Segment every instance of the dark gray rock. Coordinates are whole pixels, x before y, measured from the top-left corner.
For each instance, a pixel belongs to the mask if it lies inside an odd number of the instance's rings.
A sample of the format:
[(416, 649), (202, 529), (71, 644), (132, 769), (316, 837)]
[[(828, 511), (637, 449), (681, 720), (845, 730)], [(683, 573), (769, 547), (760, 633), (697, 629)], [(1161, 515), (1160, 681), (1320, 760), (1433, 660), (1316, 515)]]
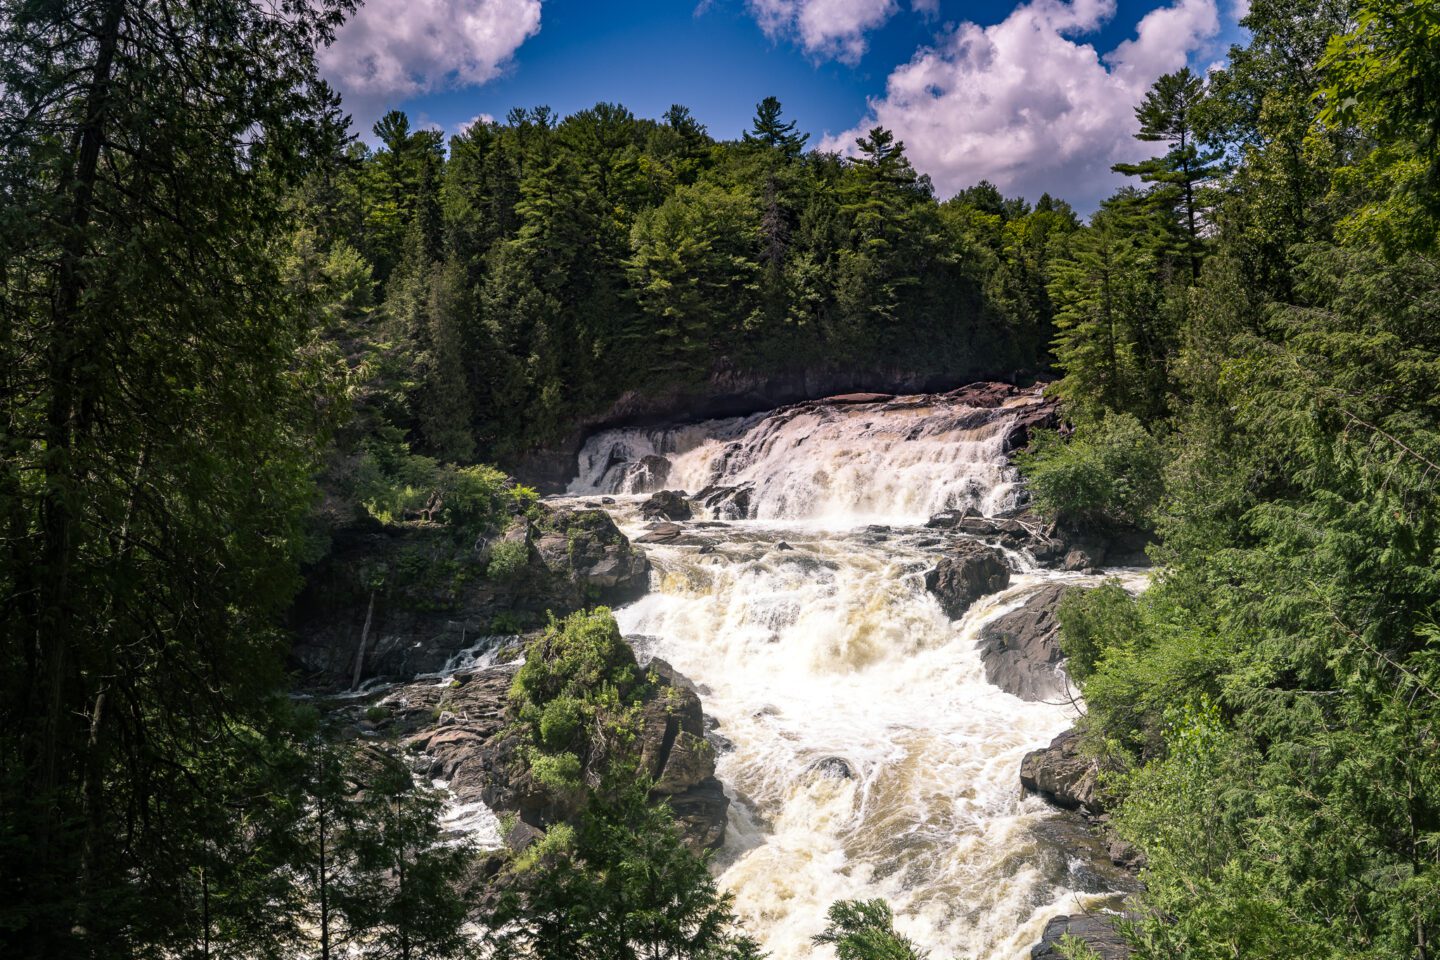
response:
[(1104, 960), (1127, 960), (1132, 954), (1131, 948), (1115, 929), (1112, 914), (1087, 914), (1089, 915), (1060, 916), (1050, 919), (1045, 928), (1040, 942), (1030, 952), (1031, 960), (1062, 960), (1063, 955), (1059, 948), (1060, 941), (1067, 936), (1076, 938), (1092, 949)]
[(649, 520), (685, 521), (693, 518), (693, 510), (683, 491), (669, 490), (660, 490), (642, 503), (639, 509), (642, 517)]
[(937, 597), (943, 610), (950, 619), (959, 619), (972, 604), (981, 597), (1004, 589), (1009, 584), (1010, 572), (1001, 554), (996, 550), (974, 541), (960, 541), (953, 547), (951, 552), (941, 558), (935, 568), (925, 575), (926, 589)]
[[(482, 801), (502, 816), (509, 813), (536, 829), (578, 816), (586, 799), (583, 790), (560, 796), (533, 781), (523, 760), (526, 746), (515, 730), (508, 697), (514, 673), (503, 667), (456, 675), (449, 683), (415, 682), (385, 696), (386, 717), (379, 732), (401, 743), (417, 770), (428, 779), (445, 781), (456, 802)], [(633, 745), (640, 767), (654, 782), (651, 799), (670, 803), (688, 844), (697, 849), (717, 847), (723, 842), (729, 801), (715, 775), (716, 746), (706, 736), (706, 721), (695, 685), (664, 661), (654, 658), (643, 671), (651, 683), (640, 704), (640, 733)], [(582, 776), (593, 785), (598, 782), (598, 774), (587, 769)]]
[(982, 628), (978, 646), (989, 682), (1024, 700), (1033, 701), (1053, 699), (1063, 694), (1065, 685), (1059, 666), (1063, 658), (1059, 643), (1059, 626), (1055, 611), (1070, 587), (1056, 584), (1045, 586), (1028, 597), (1022, 606), (993, 620)]
[(1048, 747), (1030, 752), (1023, 758), (1020, 771), (1021, 786), (1027, 794), (1037, 794), (1063, 809), (1080, 809), (1093, 815), (1105, 812), (1098, 791), (1099, 763), (1080, 752), (1081, 740), (1079, 732), (1073, 729), (1057, 736)]
[(741, 520), (749, 517), (752, 505), (753, 488), (747, 484), (734, 486), (712, 485), (701, 490), (694, 498), (694, 502), (713, 517), (719, 520)]
[[(605, 511), (551, 507), (542, 503), (528, 516), (515, 516), (489, 541), (458, 541), (453, 530), (439, 524), (423, 523), (358, 525), (335, 531), (330, 555), (305, 571), (305, 586), (292, 611), (293, 643), (290, 661), (306, 686), (318, 689), (344, 688), (374, 678), (403, 681), (422, 673), (438, 671), (456, 654), (485, 637), (543, 625), (549, 612), (561, 615), (598, 603), (616, 605), (638, 597), (648, 589), (649, 567), (643, 552), (635, 550)], [(501, 576), (491, 574), (490, 559), (499, 543), (517, 544), (523, 552), (523, 564)]]
[(661, 544), (672, 543), (681, 537), (685, 530), (677, 524), (669, 522), (661, 522), (652, 525), (647, 532), (634, 540), (638, 544)]
[(849, 762), (839, 756), (828, 756), (816, 761), (809, 766), (808, 771), (829, 779), (846, 780), (853, 779), (855, 774)]

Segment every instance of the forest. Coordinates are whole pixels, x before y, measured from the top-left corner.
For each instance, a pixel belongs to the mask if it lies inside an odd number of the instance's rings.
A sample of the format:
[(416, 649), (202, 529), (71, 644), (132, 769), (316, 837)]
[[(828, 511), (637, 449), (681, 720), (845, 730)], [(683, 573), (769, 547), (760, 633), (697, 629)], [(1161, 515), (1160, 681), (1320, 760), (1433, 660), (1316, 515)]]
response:
[[(446, 138), (393, 111), (357, 140), (315, 57), (353, 8), (352, 0), (90, 0), (0, 3), (0, 792), (0, 942), (10, 957), (744, 958), (763, 955), (665, 807), (651, 804), (628, 743), (651, 680), (635, 669), (608, 609), (570, 614), (531, 634), (509, 713), (528, 775), (557, 799), (583, 795), (582, 811), (509, 859), (443, 839), (440, 797), (389, 751), (341, 737), (319, 701), (294, 695), (289, 612), (306, 574), (356, 515), (389, 525), (425, 516), (462, 542), (533, 506), (536, 494), (505, 473), (594, 423), (622, 396), (699, 383), (717, 373), (902, 370), (954, 379), (1050, 379), (1066, 423), (1018, 458), (1040, 511), (1075, 530), (1135, 525), (1153, 533), (1154, 585), (1137, 598), (1114, 584), (1066, 599), (1060, 639), (1085, 703), (1084, 750), (1103, 764), (1116, 829), (1149, 860), (1122, 930), (1139, 958), (1430, 958), (1440, 955), (1440, 36), (1433, 2), (1254, 0), (1223, 67), (1163, 75), (1135, 110), (1154, 159), (1116, 168), (1129, 182), (1086, 218), (1059, 197), (1008, 198), (986, 181), (942, 199), (891, 130), (874, 128), (845, 156), (818, 150), (771, 96), (740, 140), (716, 140), (683, 105), (649, 120), (607, 102), (565, 117), (538, 105)], [(843, 960), (919, 960), (883, 901), (837, 901), (813, 936)]]

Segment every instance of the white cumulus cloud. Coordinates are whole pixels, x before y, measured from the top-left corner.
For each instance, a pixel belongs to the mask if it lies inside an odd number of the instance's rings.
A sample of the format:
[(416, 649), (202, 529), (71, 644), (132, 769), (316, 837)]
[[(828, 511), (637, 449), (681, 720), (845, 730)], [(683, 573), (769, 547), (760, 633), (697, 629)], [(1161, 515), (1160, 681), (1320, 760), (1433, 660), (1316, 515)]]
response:
[(320, 53), (321, 72), (343, 94), (345, 106), (362, 132), (387, 109), (408, 98), (446, 88), (483, 84), (499, 75), (517, 49), (540, 29), (541, 0), (366, 0), (340, 29), (334, 43)]
[(1104, 55), (1076, 38), (1096, 30), (1115, 13), (1115, 0), (1030, 0), (990, 27), (966, 22), (950, 29), (890, 74), (884, 95), (870, 101), (867, 115), (853, 130), (825, 139), (822, 148), (849, 152), (857, 136), (878, 123), (896, 132), (917, 168), (931, 175), (942, 197), (987, 178), (1008, 194), (1035, 198), (1046, 190), (1089, 211), (1121, 181), (1109, 168), (1114, 162), (1135, 160), (1154, 153), (1153, 146), (1135, 141), (1134, 108), (1158, 75), (1178, 69), (1220, 31), (1216, 0), (1179, 0), (1150, 12), (1137, 25), (1135, 35)]
[[(810, 55), (833, 58), (848, 63), (855, 63), (866, 51), (866, 33), (884, 24), (899, 8), (898, 0), (748, 0), (749, 8), (766, 35), (772, 39), (795, 39)], [(921, 0), (920, 7), (926, 7), (927, 3)]]

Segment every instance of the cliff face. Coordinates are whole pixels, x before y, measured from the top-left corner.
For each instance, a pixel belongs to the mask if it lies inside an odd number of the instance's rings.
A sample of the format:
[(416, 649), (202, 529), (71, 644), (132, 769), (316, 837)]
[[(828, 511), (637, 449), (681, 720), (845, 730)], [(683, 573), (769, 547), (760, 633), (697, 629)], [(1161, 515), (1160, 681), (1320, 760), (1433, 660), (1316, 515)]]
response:
[(949, 390), (981, 380), (1024, 382), (1035, 378), (1025, 371), (985, 371), (966, 369), (938, 372), (879, 365), (861, 368), (814, 368), (766, 373), (728, 369), (713, 372), (703, 381), (654, 389), (627, 391), (605, 410), (576, 424), (575, 430), (560, 443), (530, 453), (508, 467), (522, 481), (547, 493), (562, 491), (575, 475), (577, 454), (587, 437), (602, 428), (662, 424), (746, 415), (839, 394), (870, 392), (881, 394), (922, 394)]
[(346, 688), (370, 679), (403, 680), (442, 669), (449, 660), (485, 635), (515, 634), (586, 606), (621, 604), (646, 592), (649, 565), (603, 511), (556, 508), (540, 504), (529, 515), (515, 517), (497, 538), (460, 541), (446, 528), (424, 524), (352, 527), (337, 533), (331, 553), (311, 571), (295, 609), (292, 662), (305, 686), (323, 689)]

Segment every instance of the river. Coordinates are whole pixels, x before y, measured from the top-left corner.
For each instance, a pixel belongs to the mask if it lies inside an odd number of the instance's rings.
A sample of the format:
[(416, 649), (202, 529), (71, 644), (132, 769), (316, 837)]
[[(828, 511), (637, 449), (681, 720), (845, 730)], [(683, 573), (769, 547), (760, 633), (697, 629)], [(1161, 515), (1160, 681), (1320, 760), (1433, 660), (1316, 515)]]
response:
[(978, 629), (1048, 582), (1092, 582), (1097, 578), (1039, 569), (1023, 552), (1008, 555), (1014, 574), (1009, 589), (979, 601), (957, 623), (948, 620), (922, 583), (943, 541), (924, 521), (938, 511), (968, 508), (990, 516), (1014, 509), (1023, 490), (1003, 451), (1010, 424), (1036, 398), (1027, 395), (1000, 409), (978, 410), (940, 397), (825, 405), (679, 427), (608, 430), (588, 440), (567, 499), (605, 507), (631, 539), (647, 534), (638, 506), (653, 489), (682, 489), (713, 504), (672, 542), (645, 545), (653, 566), (651, 593), (616, 612), (622, 629), (641, 655), (666, 658), (696, 683), (715, 728), (719, 775), (732, 799), (727, 838), (715, 864), (743, 922), (777, 960), (817, 956), (810, 942), (834, 899), (885, 897), (897, 913), (897, 926), (937, 959), (1024, 957), (1050, 916), (1108, 902), (1112, 891), (1065, 839), (1059, 815), (1037, 798), (1021, 799), (1017, 773), (1022, 756), (1073, 724), (1077, 710), (1069, 704), (1024, 702), (987, 683), (976, 647)]

